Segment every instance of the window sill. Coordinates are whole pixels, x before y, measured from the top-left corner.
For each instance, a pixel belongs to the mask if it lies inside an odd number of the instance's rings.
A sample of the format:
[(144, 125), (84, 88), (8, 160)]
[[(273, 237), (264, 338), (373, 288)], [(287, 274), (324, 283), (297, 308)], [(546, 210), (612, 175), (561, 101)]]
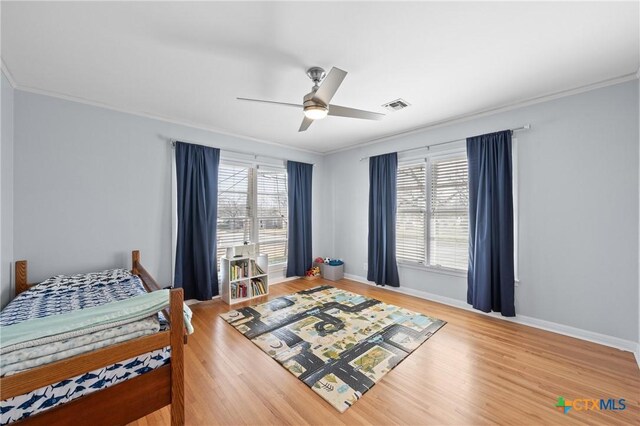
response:
[(269, 265), (269, 271), (272, 272), (280, 272), (286, 270), (287, 264), (287, 262), (282, 262), (284, 263), (281, 263)]
[(467, 278), (467, 271), (463, 270), (458, 270), (438, 267), (423, 265), (424, 264), (405, 262), (398, 262), (398, 266), (401, 268), (419, 270), (427, 272), (431, 272), (446, 275)]

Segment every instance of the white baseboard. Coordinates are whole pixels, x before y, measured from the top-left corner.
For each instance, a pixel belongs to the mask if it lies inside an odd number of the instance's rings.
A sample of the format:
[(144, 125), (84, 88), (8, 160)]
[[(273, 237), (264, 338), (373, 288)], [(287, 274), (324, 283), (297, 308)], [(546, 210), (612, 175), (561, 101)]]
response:
[(274, 279), (273, 281), (269, 283), (270, 286), (273, 285), (279, 284), (295, 280), (302, 278), (300, 277), (295, 276), (293, 277), (287, 277)]
[[(183, 302), (188, 306), (194, 305), (202, 302), (201, 300), (195, 299), (188, 299)], [(213, 296), (210, 300), (216, 300), (221, 299), (221, 296), (219, 295), (215, 295), (217, 296)]]
[(346, 273), (344, 278), (380, 288), (384, 290), (388, 290), (440, 303), (491, 317), (524, 325), (580, 339), (634, 353), (640, 368), (640, 344), (635, 342), (582, 329), (570, 326), (530, 317), (521, 315), (514, 317), (504, 317), (497, 313), (485, 313), (474, 309), (464, 301), (419, 290), (403, 287), (398, 288), (385, 286), (381, 287), (363, 277)]

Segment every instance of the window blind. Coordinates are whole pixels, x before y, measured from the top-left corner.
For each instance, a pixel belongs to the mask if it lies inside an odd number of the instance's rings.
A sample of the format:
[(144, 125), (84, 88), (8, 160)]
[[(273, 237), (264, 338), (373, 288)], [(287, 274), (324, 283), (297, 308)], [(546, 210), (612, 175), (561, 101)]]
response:
[(219, 168), (218, 183), (217, 255), (217, 260), (226, 255), (226, 247), (240, 245), (247, 241), (259, 244), (259, 252), (268, 254), (270, 265), (285, 263), (287, 259), (287, 232), (288, 228), (287, 179), (286, 169), (281, 168), (221, 163)]
[(468, 187), (467, 164), (466, 155), (462, 155), (439, 160), (431, 160), (430, 211), (429, 236), (429, 251), (430, 265), (461, 270), (466, 270), (468, 265)]
[(468, 260), (468, 183), (466, 154), (462, 152), (449, 155), (432, 156), (419, 162), (401, 164), (398, 169), (397, 184), (397, 205), (396, 248), (398, 261), (414, 263), (435, 267), (459, 270), (467, 270)]
[(396, 256), (399, 261), (415, 262), (424, 264), (426, 256), (425, 239), (426, 193), (426, 162), (416, 164), (402, 165), (398, 168), (397, 185), (397, 213), (396, 236)]
[(262, 167), (257, 170), (257, 200), (258, 240), (260, 244), (260, 252), (268, 254), (270, 264), (277, 264), (286, 262), (287, 258), (288, 204), (287, 185), (287, 174), (285, 169), (271, 169)]
[(246, 241), (251, 241), (252, 228), (251, 211), (250, 207), (252, 198), (250, 181), (253, 173), (251, 168), (247, 167), (221, 163), (219, 167), (218, 184), (218, 207), (217, 230), (217, 259), (225, 256), (227, 247), (242, 244)]

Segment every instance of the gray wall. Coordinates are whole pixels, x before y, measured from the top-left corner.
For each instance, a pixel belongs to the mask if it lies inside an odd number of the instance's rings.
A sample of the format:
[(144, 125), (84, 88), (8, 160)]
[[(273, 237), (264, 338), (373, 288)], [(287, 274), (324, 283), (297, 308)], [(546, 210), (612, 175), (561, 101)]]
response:
[[(347, 273), (365, 277), (364, 264), (367, 258), (368, 163), (359, 159), (363, 157), (515, 127), (530, 123), (532, 130), (517, 134), (519, 146), (520, 244), (520, 285), (516, 290), (516, 307), (519, 314), (634, 341), (638, 340), (638, 228), (639, 224), (638, 175), (638, 80), (620, 84), (430, 130), (330, 155), (324, 159), (327, 166), (326, 191), (331, 195), (321, 214), (330, 219), (333, 241), (323, 248), (323, 255), (344, 258)], [(401, 286), (466, 301), (466, 278), (400, 267)]]
[[(5, 176), (11, 167), (5, 165), (5, 83), (3, 79), (2, 210), (2, 262), (25, 257), (30, 261), (30, 277), (36, 281), (56, 273), (67, 273), (128, 265), (130, 249), (141, 248), (144, 262), (162, 283), (170, 280), (171, 263), (170, 150), (167, 138), (177, 138), (230, 149), (238, 149), (318, 164), (314, 171), (314, 254), (345, 258), (347, 274), (366, 276), (368, 180), (367, 162), (358, 161), (362, 157), (532, 123), (533, 129), (519, 134), (520, 204), (520, 285), (516, 291), (516, 306), (519, 314), (631, 340), (638, 340), (638, 266), (639, 204), (638, 181), (638, 81), (630, 82), (488, 116), (322, 157), (266, 144), (21, 91), (14, 93), (14, 159), (13, 166), (15, 201), (12, 210), (4, 203), (10, 192)], [(467, 285), (464, 278), (402, 267), (401, 274), (402, 286), (464, 301)], [(5, 253), (5, 222), (13, 213), (13, 256)]]
[[(175, 138), (213, 146), (281, 157), (297, 161), (314, 162), (314, 206), (320, 206), (322, 178), (322, 157), (291, 149), (279, 147), (78, 103), (16, 90), (15, 95), (15, 203), (14, 254), (16, 259), (28, 259), (30, 280), (37, 281), (58, 273), (74, 273), (129, 265), (130, 249), (140, 249), (143, 263), (160, 282), (169, 284), (171, 271), (171, 150), (168, 138)], [(322, 240), (320, 226), (314, 226), (314, 238), (318, 243)], [(314, 211), (314, 224), (320, 223), (318, 212)]]
[(1, 79), (1, 102), (0, 111), (1, 119), (0, 126), (1, 130), (0, 155), (0, 307), (4, 307), (12, 297), (13, 233), (13, 167), (14, 111), (14, 90), (3, 73)]

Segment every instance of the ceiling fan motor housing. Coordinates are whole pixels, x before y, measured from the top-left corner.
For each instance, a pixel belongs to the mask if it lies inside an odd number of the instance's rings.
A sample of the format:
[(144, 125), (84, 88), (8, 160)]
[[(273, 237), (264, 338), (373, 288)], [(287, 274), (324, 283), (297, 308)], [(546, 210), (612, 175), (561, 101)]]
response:
[(303, 108), (306, 116), (314, 116), (314, 112), (319, 115), (318, 118), (321, 118), (327, 115), (329, 109), (327, 105), (315, 99), (313, 99), (315, 95), (315, 90), (304, 96), (303, 101)]

